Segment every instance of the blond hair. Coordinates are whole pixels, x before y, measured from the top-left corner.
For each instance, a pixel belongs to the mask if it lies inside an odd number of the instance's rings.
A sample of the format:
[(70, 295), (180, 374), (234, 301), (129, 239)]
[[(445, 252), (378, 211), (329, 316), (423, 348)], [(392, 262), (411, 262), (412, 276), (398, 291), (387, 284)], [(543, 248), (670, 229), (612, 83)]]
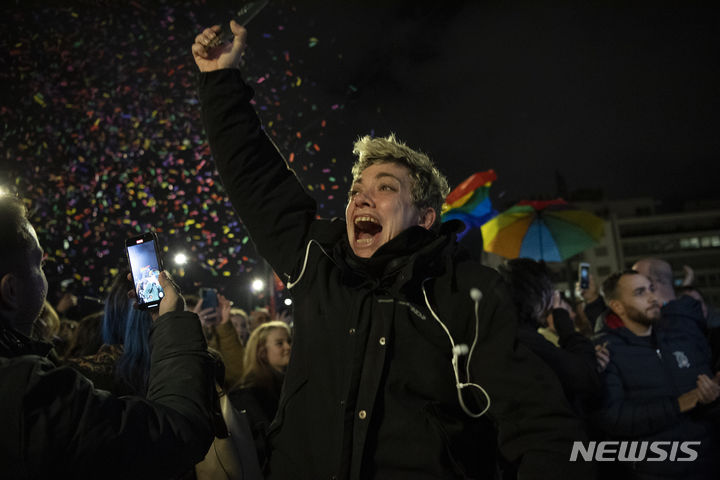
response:
[(409, 169), (412, 182), (411, 198), (415, 206), (420, 209), (431, 207), (436, 211), (436, 225), (439, 221), (442, 205), (450, 190), (447, 180), (443, 174), (435, 167), (432, 161), (426, 154), (413, 150), (404, 143), (396, 138), (393, 132), (389, 136), (373, 138), (366, 136), (358, 139), (354, 144), (353, 153), (358, 157), (352, 168), (353, 184), (365, 169), (373, 164), (384, 163), (396, 163)]
[(272, 368), (268, 363), (266, 358), (262, 358), (261, 353), (265, 347), (269, 335), (273, 330), (280, 329), (284, 329), (290, 337), (291, 334), (289, 326), (284, 322), (276, 320), (264, 323), (258, 326), (251, 334), (245, 347), (244, 360), (244, 372), (242, 382), (244, 386), (267, 383), (271, 377), (272, 373)]
[(48, 342), (51, 342), (53, 337), (57, 335), (60, 329), (60, 319), (58, 314), (49, 301), (45, 300), (43, 309), (37, 319), (33, 323), (31, 333), (31, 337), (37, 339)]

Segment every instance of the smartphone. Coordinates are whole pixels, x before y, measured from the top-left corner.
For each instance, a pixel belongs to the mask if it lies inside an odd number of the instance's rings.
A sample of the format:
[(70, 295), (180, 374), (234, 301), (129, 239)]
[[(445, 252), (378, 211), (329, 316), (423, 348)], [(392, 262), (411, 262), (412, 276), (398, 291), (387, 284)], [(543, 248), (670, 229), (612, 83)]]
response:
[(200, 288), (200, 296), (202, 299), (202, 309), (211, 308), (218, 308), (218, 303), (217, 290), (213, 288)]
[(589, 277), (590, 273), (589, 272), (590, 264), (585, 262), (580, 262), (579, 267), (578, 273), (580, 286), (581, 289), (585, 290), (589, 288)]
[(156, 233), (149, 232), (126, 240), (125, 246), (139, 308), (146, 309), (158, 306), (164, 295), (163, 289), (160, 285), (158, 276), (163, 269)]
[[(258, 0), (256, 1), (251, 1), (245, 4), (238, 13), (235, 20), (239, 25), (246, 26), (269, 2), (269, 0)], [(210, 43), (208, 47), (213, 48), (219, 45), (232, 41), (234, 35), (233, 34), (228, 25), (220, 24), (221, 30), (217, 35)]]

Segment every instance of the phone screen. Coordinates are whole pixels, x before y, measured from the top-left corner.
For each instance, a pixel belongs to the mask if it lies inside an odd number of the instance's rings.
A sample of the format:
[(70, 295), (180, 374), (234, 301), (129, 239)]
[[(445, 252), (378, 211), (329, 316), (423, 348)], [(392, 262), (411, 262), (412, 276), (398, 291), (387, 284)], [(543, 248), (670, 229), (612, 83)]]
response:
[(156, 242), (152, 235), (141, 236), (127, 241), (127, 252), (139, 306), (145, 308), (157, 305), (163, 297), (164, 293), (160, 285), (158, 277), (161, 269), (157, 253), (157, 249)]
[(580, 265), (580, 284), (581, 288), (586, 289), (589, 287), (589, 265)]

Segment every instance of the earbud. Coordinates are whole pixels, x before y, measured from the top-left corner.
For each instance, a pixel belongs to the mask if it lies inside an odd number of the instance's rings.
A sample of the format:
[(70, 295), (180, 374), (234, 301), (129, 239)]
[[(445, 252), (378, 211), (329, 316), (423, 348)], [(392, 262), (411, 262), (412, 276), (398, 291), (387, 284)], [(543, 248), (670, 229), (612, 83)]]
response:
[(466, 355), (469, 351), (468, 345), (464, 344), (458, 344), (453, 347), (453, 354), (458, 356), (462, 355)]
[[(478, 341), (479, 327), (479, 302), (482, 298), (482, 292), (477, 288), (471, 288), (469, 293), (471, 298), (475, 303), (474, 309), (475, 323), (475, 334), (471, 349), (467, 344), (455, 344), (453, 337), (447, 327), (438, 316), (432, 307), (428, 298), (424, 283), (431, 279), (427, 277), (421, 284), (421, 288), (426, 305), (432, 316), (437, 322), (447, 335), (452, 347), (452, 356), (451, 363), (457, 390), (458, 402), (463, 411), (471, 418), (478, 418), (485, 414), (490, 407), (491, 402), (490, 397), (483, 387), (471, 381), (470, 368), (472, 361), (472, 356)], [(469, 387), (477, 388), (481, 392), (486, 400), (486, 407), (479, 413), (475, 413), (466, 406), (462, 394), (462, 390)], [(459, 370), (460, 357), (468, 355), (464, 363), (466, 383), (461, 382)]]

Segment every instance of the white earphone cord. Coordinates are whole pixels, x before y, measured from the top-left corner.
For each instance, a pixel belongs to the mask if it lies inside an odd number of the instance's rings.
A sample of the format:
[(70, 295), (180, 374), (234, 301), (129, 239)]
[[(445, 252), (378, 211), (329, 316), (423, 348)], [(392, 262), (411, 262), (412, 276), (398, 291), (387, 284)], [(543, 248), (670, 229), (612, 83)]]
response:
[(303, 264), (301, 270), (298, 276), (294, 281), (290, 281), (288, 276), (288, 281), (286, 284), (288, 290), (290, 290), (298, 284), (302, 278), (305, 272), (307, 265), (311, 244), (315, 243), (325, 255), (332, 259), (325, 250), (320, 244), (320, 243), (313, 239), (310, 239), (307, 244)]
[[(430, 279), (426, 279), (422, 282), (421, 287), (426, 305), (434, 319), (437, 321), (448, 336), (452, 348), (453, 358), (451, 362), (456, 382), (456, 386), (459, 404), (465, 413), (472, 418), (478, 418), (484, 415), (489, 409), (491, 404), (491, 400), (488, 393), (480, 385), (469, 382), (470, 378), (470, 365), (472, 356), (477, 343), (479, 332), (479, 303), (482, 297), (482, 292), (476, 288), (471, 288), (470, 295), (474, 303), (475, 325), (475, 335), (466, 363), (466, 376), (468, 383), (460, 383), (458, 367), (458, 359), (460, 355), (467, 353), (467, 346), (463, 344), (456, 345), (453, 338), (445, 324), (441, 321), (431, 306), (424, 286), (425, 282)], [(483, 410), (478, 414), (472, 413), (466, 405), (462, 397), (462, 389), (466, 387), (475, 387), (484, 395), (487, 404)]]
[[(465, 413), (472, 418), (478, 418), (485, 414), (490, 408), (491, 400), (487, 392), (479, 385), (471, 382), (465, 383), (460, 383), (458, 364), (458, 360), (459, 356), (468, 353), (467, 346), (463, 344), (456, 345), (453, 338), (445, 324), (441, 321), (431, 306), (424, 286), (425, 282), (430, 279), (426, 279), (422, 282), (421, 287), (426, 305), (433, 317), (439, 324), (448, 336), (451, 344), (453, 357), (451, 362), (455, 379), (459, 404)], [(485, 398), (487, 403), (484, 409), (478, 414), (472, 413), (466, 405), (462, 397), (462, 389), (466, 387), (475, 387), (481, 391)], [(466, 364), (466, 377), (469, 382), (470, 376), (470, 365), (473, 353), (477, 343), (479, 332), (479, 303), (482, 297), (482, 292), (476, 288), (470, 289), (470, 296), (474, 303), (475, 325), (475, 334), (473, 342), (469, 352)], [(299, 283), (305, 272), (309, 256), (309, 251), (313, 241), (327, 256), (327, 253), (317, 241), (311, 239), (307, 244), (303, 263), (300, 274), (294, 281), (287, 281), (287, 289), (290, 290)]]

